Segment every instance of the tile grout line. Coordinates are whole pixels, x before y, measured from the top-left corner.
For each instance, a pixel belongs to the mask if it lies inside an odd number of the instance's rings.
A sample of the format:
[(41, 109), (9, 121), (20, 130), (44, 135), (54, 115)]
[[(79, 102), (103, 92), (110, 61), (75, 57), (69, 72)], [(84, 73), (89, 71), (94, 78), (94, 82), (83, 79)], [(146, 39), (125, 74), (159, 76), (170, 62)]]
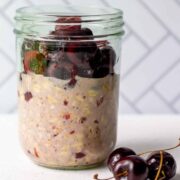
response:
[(0, 11), (5, 11), (10, 5), (11, 7), (11, 4), (15, 1), (13, 0), (9, 0), (4, 6), (0, 8), (2, 10)]
[(180, 1), (178, 0), (174, 0), (175, 3), (179, 6), (180, 6)]
[(170, 34), (175, 38), (178, 43), (180, 43), (180, 39), (168, 28), (170, 27), (167, 27), (165, 23), (157, 16), (155, 12), (152, 11), (149, 7), (143, 0), (139, 0), (141, 4), (154, 18), (155, 19), (156, 19), (161, 26), (169, 32), (169, 34)]
[(120, 97), (121, 97), (128, 103), (130, 107), (136, 111), (137, 113), (142, 114), (142, 112), (130, 101), (124, 93), (120, 91)]
[(131, 32), (133, 32), (134, 36), (137, 37), (137, 38), (146, 49), (150, 49), (150, 46), (137, 34), (133, 29), (133, 27), (132, 29), (130, 25), (126, 23), (126, 25)]
[(7, 60), (14, 66), (16, 66), (16, 64), (11, 57), (10, 57), (1, 49), (0, 48), (0, 52), (4, 57), (5, 55), (6, 60)]
[(7, 17), (9, 16), (5, 16), (7, 15), (2, 11), (0, 11), (0, 15), (13, 27), (14, 27), (14, 23)]
[(175, 66), (176, 67), (180, 62), (179, 58), (175, 63), (174, 63), (164, 72), (162, 72), (164, 73), (160, 75), (156, 80), (156, 81), (153, 82), (140, 96), (133, 101), (134, 104), (136, 104), (150, 91), (152, 90), (150, 89), (154, 89), (157, 83), (163, 79), (164, 77), (165, 76), (173, 70)]
[(176, 96), (175, 97), (170, 103), (174, 106), (176, 102), (180, 100), (180, 93)]
[(34, 5), (34, 4), (31, 0), (26, 0), (26, 3), (27, 1), (30, 5)]
[(173, 108), (161, 94), (155, 89), (153, 89), (153, 91), (164, 103), (165, 104), (169, 107), (170, 110), (171, 108), (172, 112), (173, 112), (177, 114), (179, 112), (175, 111), (177, 110)]
[(0, 83), (0, 88), (4, 86), (15, 73), (16, 75), (16, 70), (15, 69), (11, 71)]
[(7, 112), (10, 114), (12, 114), (16, 112), (18, 108), (18, 105), (16, 104), (17, 105), (13, 105)]
[(101, 0), (102, 4), (103, 4), (107, 7), (112, 7), (109, 2), (108, 2), (105, 0)]
[(162, 37), (160, 41), (154, 46), (150, 49), (149, 48), (149, 52), (148, 50), (147, 53), (141, 57), (138, 61), (139, 62), (137, 62), (123, 75), (121, 79), (124, 80), (129, 74), (133, 72), (133, 70), (139, 66), (142, 62), (144, 62), (147, 57), (157, 48), (170, 36), (167, 34), (166, 35)]
[(122, 43), (125, 43), (129, 38), (133, 36), (133, 34), (134, 33), (130, 32), (123, 38), (122, 39)]
[(70, 3), (69, 0), (63, 0), (64, 3), (68, 5), (72, 4)]

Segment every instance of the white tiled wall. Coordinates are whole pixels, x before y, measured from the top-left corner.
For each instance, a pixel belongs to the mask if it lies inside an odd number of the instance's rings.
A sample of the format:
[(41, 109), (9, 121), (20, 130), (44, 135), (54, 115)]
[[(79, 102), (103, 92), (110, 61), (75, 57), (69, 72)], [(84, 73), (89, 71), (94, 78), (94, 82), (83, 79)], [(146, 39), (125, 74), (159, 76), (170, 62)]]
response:
[(121, 112), (128, 113), (180, 113), (180, 0), (92, 0), (88, 1), (84, 0), (0, 0), (0, 57), (1, 61), (0, 70), (0, 113), (16, 112), (16, 90), (15, 47), (15, 37), (13, 34), (13, 27), (14, 23), (13, 19), (15, 11), (18, 7), (36, 4), (60, 4), (64, 5), (69, 4), (74, 4), (104, 6), (112, 6), (120, 8), (124, 11), (126, 26), (126, 35), (123, 41), (122, 64), (121, 94), (120, 105)]

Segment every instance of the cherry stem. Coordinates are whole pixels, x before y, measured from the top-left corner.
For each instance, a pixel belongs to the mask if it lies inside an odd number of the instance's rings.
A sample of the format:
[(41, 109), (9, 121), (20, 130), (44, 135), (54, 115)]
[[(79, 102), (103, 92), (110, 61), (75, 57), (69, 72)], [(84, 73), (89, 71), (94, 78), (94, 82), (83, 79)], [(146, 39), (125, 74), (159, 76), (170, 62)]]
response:
[(159, 180), (163, 180), (167, 177), (166, 176), (163, 170), (162, 169), (161, 174), (164, 176), (159, 179)]
[(167, 151), (175, 149), (179, 147), (180, 147), (180, 139), (179, 137), (179, 142), (176, 146), (169, 148), (157, 150), (149, 151), (142, 153), (138, 154), (138, 156), (142, 156), (142, 155), (154, 152), (165, 151)]
[(129, 174), (127, 173), (129, 172), (125, 171), (121, 173), (109, 178), (104, 179), (100, 179), (98, 178), (98, 174), (94, 175), (94, 180), (109, 180), (113, 179), (117, 177), (126, 176)]
[(162, 169), (163, 161), (163, 151), (160, 151), (160, 162), (157, 174), (156, 175), (155, 180), (158, 180), (159, 177)]

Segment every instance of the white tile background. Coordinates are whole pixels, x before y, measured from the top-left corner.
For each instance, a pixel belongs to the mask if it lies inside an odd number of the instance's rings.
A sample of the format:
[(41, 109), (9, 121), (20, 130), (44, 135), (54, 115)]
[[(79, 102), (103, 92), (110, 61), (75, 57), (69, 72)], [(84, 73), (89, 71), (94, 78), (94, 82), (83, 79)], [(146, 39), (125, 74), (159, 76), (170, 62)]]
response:
[(74, 4), (104, 6), (112, 6), (120, 8), (124, 11), (126, 26), (126, 35), (123, 41), (122, 66), (121, 92), (120, 105), (121, 112), (126, 113), (180, 113), (180, 0), (92, 0), (88, 1), (84, 0), (0, 0), (0, 57), (1, 61), (0, 70), (0, 113), (11, 113), (16, 111), (16, 71), (15, 48), (15, 37), (13, 34), (13, 28), (14, 24), (13, 17), (16, 9), (22, 6), (37, 4)]

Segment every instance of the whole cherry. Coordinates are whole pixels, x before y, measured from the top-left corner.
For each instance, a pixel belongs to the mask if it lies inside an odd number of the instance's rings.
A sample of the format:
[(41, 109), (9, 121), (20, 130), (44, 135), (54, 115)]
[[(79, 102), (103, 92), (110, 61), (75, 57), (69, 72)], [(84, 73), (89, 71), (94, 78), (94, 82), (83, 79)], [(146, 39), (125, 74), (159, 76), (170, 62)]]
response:
[(176, 172), (176, 168), (177, 168), (176, 162), (174, 158), (170, 153), (163, 151), (162, 152), (162, 163), (161, 160), (161, 153), (159, 152), (154, 152), (150, 154), (146, 160), (149, 168), (149, 173), (148, 178), (151, 180), (157, 179), (156, 178), (156, 176), (161, 165), (161, 169), (159, 173), (159, 177), (157, 178), (162, 178), (164, 180), (168, 180), (175, 176)]
[(113, 151), (109, 156), (108, 160), (107, 161), (108, 169), (109, 167), (110, 171), (113, 171), (114, 167), (115, 167), (116, 163), (124, 157), (132, 155), (136, 155), (136, 154), (132, 149), (125, 147), (120, 147), (122, 148), (118, 148)]
[(114, 167), (113, 172), (114, 175), (116, 180), (123, 180), (125, 177), (128, 180), (146, 180), (148, 176), (148, 167), (146, 162), (141, 157), (134, 155), (130, 156), (128, 156), (121, 159), (116, 163)]

